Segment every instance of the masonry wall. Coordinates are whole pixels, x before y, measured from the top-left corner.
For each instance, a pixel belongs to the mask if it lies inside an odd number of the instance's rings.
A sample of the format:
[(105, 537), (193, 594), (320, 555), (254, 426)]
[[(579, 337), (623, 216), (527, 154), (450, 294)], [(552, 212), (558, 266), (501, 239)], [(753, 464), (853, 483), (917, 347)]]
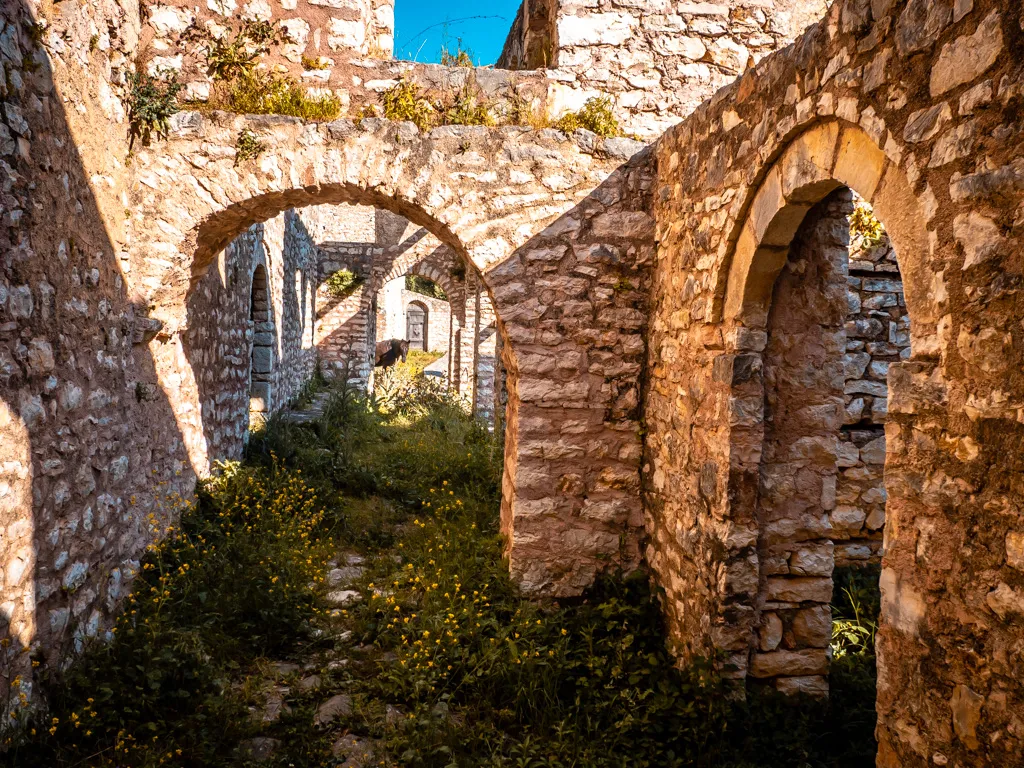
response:
[(405, 278), (401, 277), (394, 280), (384, 286), (378, 294), (377, 341), (394, 338), (407, 339), (407, 321), (409, 306), (415, 301), (427, 308), (427, 326), (426, 331), (427, 351), (433, 351), (447, 354), (451, 345), (452, 321), (452, 308), (448, 301), (431, 297), (405, 289)]
[(496, 67), (516, 70), (544, 68), (550, 81), (547, 110), (553, 115), (582, 106), (589, 97), (610, 95), (625, 129), (646, 138), (654, 138), (764, 56), (786, 45), (825, 14), (828, 0), (759, 0), (722, 3), (614, 0), (581, 4), (573, 0), (527, 1), (522, 6)]
[[(1019, 450), (1021, 431), (1021, 304), (1006, 282), (1016, 283), (1020, 272), (1021, 143), (1010, 140), (1019, 124), (1023, 19), (1020, 4), (918, 0), (871, 3), (837, 0), (825, 20), (790, 47), (761, 61), (659, 140), (656, 212), (659, 242), (650, 320), (645, 477), (651, 567), (666, 592), (665, 610), (675, 647), (684, 659), (725, 650), (737, 676), (751, 681), (765, 604), (816, 585), (797, 573), (773, 575), (758, 546), (771, 531), (756, 512), (767, 431), (765, 389), (754, 384), (766, 360), (772, 292), (783, 273), (797, 229), (812, 207), (841, 185), (849, 186), (872, 206), (895, 246), (910, 323), (910, 358), (888, 362), (885, 455), (886, 514), (878, 656), (878, 765), (882, 768), (935, 765), (998, 766), (1019, 764), (1024, 758), (1019, 663), (996, 649), (1017, 647), (1024, 613)], [(758, 669), (757, 680), (823, 675), (820, 655), (796, 653), (777, 656), (775, 669)], [(796, 514), (781, 532), (796, 542), (804, 517)], [(823, 594), (800, 602), (825, 602)]]
[(887, 415), (887, 375), (890, 364), (910, 357), (909, 321), (895, 250), (884, 232), (881, 241), (866, 247), (856, 240), (851, 243), (848, 282), (848, 313), (845, 331), (847, 336), (844, 363), (846, 383), (844, 388), (845, 412), (838, 458), (839, 473), (836, 494), (836, 507), (832, 517), (836, 566), (880, 562), (884, 527), (886, 494), (883, 475), (885, 456), (885, 423)]
[[(13, 640), (0, 651), (0, 695), (18, 673), (28, 693), (35, 675), (64, 667), (89, 638), (107, 636), (111, 616), (126, 593), (146, 545), (169, 523), (178, 495), (191, 492), (196, 473), (164, 389), (158, 385), (151, 343), (159, 331), (130, 287), (126, 258), (127, 126), (124, 110), (116, 95), (137, 45), (142, 22), (132, 2), (113, 7), (77, 4), (59, 9), (8, 1), (0, 14), (0, 168), (4, 181), (0, 190), (0, 638)], [(45, 665), (32, 672), (21, 646), (35, 649)]]

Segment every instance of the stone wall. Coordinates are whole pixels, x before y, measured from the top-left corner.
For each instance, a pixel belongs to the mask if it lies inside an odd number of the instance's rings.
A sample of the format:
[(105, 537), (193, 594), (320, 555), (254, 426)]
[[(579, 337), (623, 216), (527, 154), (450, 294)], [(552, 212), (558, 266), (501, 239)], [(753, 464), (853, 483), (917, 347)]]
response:
[(366, 107), (380, 107), (379, 95), (403, 79), (414, 81), (438, 99), (450, 99), (467, 86), (501, 109), (509, 109), (512, 97), (541, 109), (546, 101), (548, 82), (542, 73), (513, 73), (482, 68), (453, 67), (393, 60), (393, 0), (253, 0), (239, 4), (232, 0), (211, 0), (204, 8), (186, 0), (169, 0), (149, 7), (142, 31), (145, 65), (151, 74), (166, 77), (174, 73), (184, 85), (187, 98), (200, 103), (208, 100), (216, 82), (209, 72), (210, 38), (232, 39), (245, 21), (266, 20), (277, 30), (279, 39), (260, 60), (260, 66), (274, 72), (285, 73), (315, 93), (332, 93), (342, 101), (343, 113), (357, 118)]
[[(788, 48), (762, 60), (658, 141), (657, 257), (649, 344), (645, 493), (650, 539), (648, 558), (665, 595), (665, 610), (675, 646), (683, 658), (725, 650), (738, 677), (751, 677), (772, 601), (788, 602), (816, 584), (800, 573), (771, 576), (760, 549), (770, 533), (803, 557), (800, 514), (769, 530), (756, 512), (766, 440), (764, 372), (773, 289), (808, 210), (841, 185), (850, 187), (874, 208), (898, 254), (910, 329), (911, 356), (888, 365), (885, 474), (887, 496), (878, 668), (879, 766), (1016, 765), (1024, 755), (1019, 664), (996, 649), (1017, 647), (1024, 585), (1019, 555), (1021, 490), (1018, 485), (1022, 409), (1021, 306), (1014, 288), (1021, 272), (1022, 145), (1009, 139), (1019, 129), (1024, 21), (1020, 5), (983, 0), (836, 1), (825, 20)], [(821, 663), (796, 649), (774, 657), (774, 668), (758, 667), (758, 677), (784, 688), (786, 679), (821, 673)], [(825, 588), (798, 601), (825, 604)]]
[(428, 350), (447, 354), (452, 342), (452, 308), (448, 301), (431, 297), (405, 289), (405, 277), (399, 277), (392, 280), (381, 288), (377, 300), (377, 341), (394, 338), (408, 339), (407, 328), (408, 307), (416, 301), (426, 309), (427, 326), (424, 331)]
[(836, 493), (836, 508), (832, 517), (836, 566), (880, 562), (885, 516), (886, 491), (884, 487), (885, 437), (884, 428), (887, 412), (887, 376), (889, 365), (910, 356), (909, 322), (895, 250), (884, 233), (880, 242), (865, 247), (856, 241), (851, 242), (848, 283), (849, 312), (846, 325), (845, 386), (845, 413), (838, 458), (839, 472)]
[(14, 641), (0, 649), (0, 700), (13, 677), (21, 673), (24, 690), (32, 687), (33, 675), (21, 646), (32, 646), (44, 664), (34, 674), (65, 666), (89, 638), (106, 636), (112, 614), (129, 587), (143, 549), (172, 519), (178, 495), (191, 493), (196, 475), (166, 391), (150, 386), (156, 365), (149, 343), (158, 329), (130, 284), (126, 254), (129, 243), (124, 202), (130, 186), (125, 161), (128, 154), (126, 113), (116, 95), (136, 48), (142, 22), (134, 5), (78, 4), (57, 9), (34, 3), (9, 2), (0, 14), (0, 220), (0, 596), (0, 638)]
[(623, 128), (650, 140), (690, 113), (698, 105), (766, 55), (787, 45), (812, 23), (823, 16), (829, 0), (755, 0), (725, 3), (616, 0), (582, 3), (571, 0), (526, 1), (521, 8), (496, 67), (516, 70), (544, 68), (550, 81), (547, 110), (556, 116), (567, 109), (579, 109), (589, 97), (611, 94)]

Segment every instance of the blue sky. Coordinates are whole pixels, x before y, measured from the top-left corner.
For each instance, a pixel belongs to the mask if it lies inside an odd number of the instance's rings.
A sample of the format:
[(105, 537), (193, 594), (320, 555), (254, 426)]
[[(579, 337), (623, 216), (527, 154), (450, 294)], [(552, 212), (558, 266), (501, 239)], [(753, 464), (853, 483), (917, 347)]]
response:
[(479, 65), (493, 64), (499, 56), (506, 37), (522, 0), (489, 0), (485, 2), (469, 0), (396, 0), (395, 58), (425, 62), (435, 62), (439, 60), (442, 44), (447, 42), (449, 50), (455, 50), (461, 37), (463, 49), (471, 50), (474, 62)]

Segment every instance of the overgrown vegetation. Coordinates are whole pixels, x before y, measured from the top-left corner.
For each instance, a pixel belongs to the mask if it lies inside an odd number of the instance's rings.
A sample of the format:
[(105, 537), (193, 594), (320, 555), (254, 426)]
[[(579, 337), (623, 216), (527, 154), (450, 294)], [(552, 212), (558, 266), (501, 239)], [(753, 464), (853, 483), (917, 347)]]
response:
[(579, 111), (566, 113), (552, 126), (568, 134), (580, 129), (588, 130), (604, 138), (618, 137), (623, 135), (621, 128), (614, 115), (610, 97), (604, 96), (590, 98)]
[(436, 283), (426, 278), (421, 277), (417, 275), (407, 274), (405, 280), (405, 286), (406, 290), (430, 297), (445, 301), (449, 300), (447, 295), (443, 289)]
[(165, 137), (169, 129), (169, 119), (180, 110), (176, 97), (184, 87), (173, 74), (161, 73), (159, 77), (154, 77), (142, 71), (128, 73), (128, 96), (129, 150), (138, 139), (145, 146), (150, 146), (154, 136), (158, 138)]
[[(256, 735), (276, 740), (272, 765), (309, 768), (342, 764), (345, 749), (332, 756), (330, 744), (342, 734), (375, 742), (373, 763), (387, 766), (597, 768), (628, 766), (746, 768), (852, 768), (872, 764), (873, 698), (848, 683), (855, 668), (837, 664), (830, 705), (754, 693), (743, 703), (727, 697), (724, 684), (705, 663), (680, 671), (666, 650), (660, 613), (643, 574), (605, 577), (581, 599), (541, 603), (525, 600), (508, 577), (497, 528), (502, 450), (486, 427), (467, 416), (460, 402), (439, 384), (400, 367), (380, 373), (378, 389), (368, 401), (343, 388), (333, 393), (319, 422), (300, 426), (275, 417), (250, 439), (247, 463), (226, 465), (186, 510), (179, 528), (151, 518), (167, 537), (149, 553), (112, 642), (92, 648), (62, 683), (45, 679), (53, 714), (36, 718), (12, 754), (17, 765), (48, 768), (179, 765), (211, 767), (253, 764), (235, 747)], [(328, 611), (320, 587), (339, 548), (362, 552), (367, 567), (354, 586), (363, 597), (344, 609)], [(329, 726), (314, 725), (318, 703), (343, 692), (351, 706)], [(280, 695), (288, 709), (276, 719), (266, 716), (268, 696)], [(307, 665), (306, 671), (281, 672), (284, 660)], [(839, 660), (860, 658), (851, 648)]]
[(363, 278), (352, 271), (347, 269), (342, 269), (333, 273), (325, 280), (324, 284), (330, 296), (336, 299), (343, 299), (353, 294), (358, 287), (364, 282)]
[(277, 114), (317, 121), (335, 120), (341, 113), (341, 99), (331, 92), (317, 93), (309, 91), (292, 77), (267, 70), (259, 61), (279, 41), (276, 29), (267, 21), (245, 21), (236, 29), (218, 38), (199, 28), (193, 28), (192, 39), (207, 48), (207, 72), (214, 81), (209, 100), (192, 106), (203, 109), (218, 109), (245, 114)]

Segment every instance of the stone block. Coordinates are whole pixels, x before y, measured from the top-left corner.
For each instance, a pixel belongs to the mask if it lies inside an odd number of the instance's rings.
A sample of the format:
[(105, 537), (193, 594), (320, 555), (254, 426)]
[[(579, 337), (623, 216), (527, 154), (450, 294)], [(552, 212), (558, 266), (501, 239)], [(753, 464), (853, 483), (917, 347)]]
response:
[(840, 136), (839, 145), (833, 176), (869, 202), (873, 199), (884, 172), (887, 161), (885, 154), (862, 130), (844, 129)]
[(252, 354), (252, 370), (256, 373), (272, 373), (274, 356), (272, 347), (254, 347)]
[(836, 188), (836, 180), (830, 175), (836, 155), (836, 145), (839, 139), (839, 123), (828, 123), (803, 133), (787, 148), (779, 162), (781, 171), (782, 193), (789, 202), (815, 204)]
[(972, 82), (990, 69), (997, 60), (1004, 47), (1001, 25), (1001, 17), (999, 11), (991, 11), (979, 25), (975, 33), (961, 36), (943, 45), (938, 56), (932, 66), (930, 80), (930, 91), (933, 97), (939, 96), (963, 84)]
[(271, 386), (269, 382), (252, 382), (250, 389), (250, 411), (261, 413), (268, 413), (271, 409)]
[(866, 513), (864, 509), (849, 505), (839, 505), (831, 512), (831, 522), (836, 534), (845, 537), (853, 536), (859, 533), (863, 527), (866, 517)]
[(762, 679), (783, 676), (827, 675), (828, 665), (828, 660), (825, 650), (816, 648), (799, 650), (780, 650), (764, 653), (754, 653), (752, 659), (749, 673), (751, 677)]
[(790, 572), (797, 576), (823, 576), (830, 577), (833, 571), (834, 563), (834, 546), (831, 541), (819, 542), (821, 543), (806, 544), (792, 554), (789, 561)]
[(770, 577), (767, 581), (767, 600), (781, 602), (809, 602), (828, 603), (831, 599), (833, 587), (831, 578), (809, 577)]
[(792, 627), (793, 635), (798, 647), (824, 648), (828, 646), (831, 638), (832, 622), (830, 605), (818, 605), (812, 607), (799, 610), (793, 618)]
[(825, 698), (829, 693), (828, 678), (823, 675), (809, 675), (805, 676), (779, 677), (774, 682), (775, 689), (782, 693), (789, 695), (801, 694), (817, 698)]

